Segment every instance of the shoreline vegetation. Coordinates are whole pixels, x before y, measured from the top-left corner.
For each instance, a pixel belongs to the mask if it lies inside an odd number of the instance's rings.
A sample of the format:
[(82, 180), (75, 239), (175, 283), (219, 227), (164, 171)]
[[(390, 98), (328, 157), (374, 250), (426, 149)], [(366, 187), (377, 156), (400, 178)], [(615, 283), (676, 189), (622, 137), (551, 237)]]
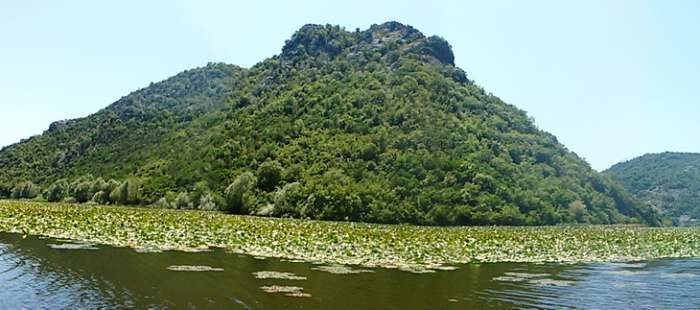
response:
[(552, 226), (530, 227), (434, 227), (337, 222), (243, 216), (212, 212), (114, 206), (93, 206), (25, 201), (0, 200), (0, 231), (75, 240), (119, 247), (129, 247), (139, 251), (162, 251), (166, 250), (205, 251), (211, 248), (222, 248), (235, 253), (316, 263), (354, 265), (369, 267), (396, 268), (408, 271), (450, 270), (454, 264), (504, 262), (563, 263), (648, 260), (666, 258), (700, 257), (700, 229), (675, 227), (660, 228), (640, 226)]
[(41, 198), (52, 202), (130, 205), (155, 205), (176, 209), (215, 209), (236, 214), (338, 221), (444, 226), (592, 224), (647, 224), (653, 226), (671, 224), (652, 208), (633, 198), (620, 184), (592, 169), (588, 163), (549, 133), (540, 129), (526, 112), (488, 92), (455, 65), (452, 47), (443, 37), (426, 35), (412, 26), (392, 21), (353, 31), (334, 25), (304, 25), (285, 42), (280, 53), (247, 68), (217, 62), (186, 71), (128, 94), (94, 114), (78, 119), (53, 122), (45, 132), (0, 150), (0, 197), (19, 199)]

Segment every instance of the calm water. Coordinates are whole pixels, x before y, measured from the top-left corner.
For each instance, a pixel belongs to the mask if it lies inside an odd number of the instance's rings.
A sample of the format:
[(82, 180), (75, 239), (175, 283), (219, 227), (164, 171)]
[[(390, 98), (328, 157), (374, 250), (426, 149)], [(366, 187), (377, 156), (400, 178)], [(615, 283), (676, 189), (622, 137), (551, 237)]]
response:
[[(162, 253), (138, 253), (130, 249), (99, 246), (95, 249), (55, 249), (49, 245), (62, 243), (54, 240), (0, 233), (0, 308), (58, 309), (63, 308), (178, 308), (282, 309), (447, 309), (562, 308), (611, 309), (700, 309), (700, 260), (670, 260), (631, 264), (562, 265), (502, 264), (466, 265), (455, 271), (440, 271), (429, 274), (416, 274), (394, 270), (374, 270), (370, 273), (340, 275), (314, 270), (315, 265), (280, 261), (275, 259), (260, 259), (218, 251), (203, 253), (166, 252)], [(289, 297), (279, 293), (265, 293), (260, 286), (281, 285), (303, 287), (304, 292), (311, 294), (309, 298)], [(259, 271), (291, 272), (308, 279), (300, 280), (257, 279), (252, 273)], [(167, 270), (171, 265), (203, 265), (225, 269), (221, 272), (180, 272)]]

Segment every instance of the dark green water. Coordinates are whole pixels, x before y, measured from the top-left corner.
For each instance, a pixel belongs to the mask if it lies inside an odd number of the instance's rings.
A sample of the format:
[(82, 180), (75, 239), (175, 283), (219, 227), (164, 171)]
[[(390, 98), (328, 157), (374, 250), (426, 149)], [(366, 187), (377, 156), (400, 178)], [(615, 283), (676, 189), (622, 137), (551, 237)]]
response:
[[(416, 274), (394, 270), (377, 269), (372, 273), (338, 275), (315, 270), (312, 264), (286, 262), (274, 259), (259, 260), (251, 257), (216, 251), (205, 253), (166, 252), (162, 253), (138, 253), (130, 249), (97, 246), (96, 250), (51, 249), (50, 244), (61, 243), (54, 240), (0, 233), (0, 309), (150, 308), (305, 309), (492, 309), (525, 308), (650, 309), (700, 309), (700, 260), (667, 260), (634, 264), (584, 264), (574, 265), (494, 264), (466, 265), (455, 271), (440, 271), (429, 274)], [(265, 293), (260, 286), (283, 285), (302, 287), (312, 297), (304, 298)], [(308, 279), (300, 280), (256, 279), (253, 273), (259, 271), (291, 272)], [(166, 269), (173, 265), (202, 265), (223, 268), (224, 272), (177, 272)]]

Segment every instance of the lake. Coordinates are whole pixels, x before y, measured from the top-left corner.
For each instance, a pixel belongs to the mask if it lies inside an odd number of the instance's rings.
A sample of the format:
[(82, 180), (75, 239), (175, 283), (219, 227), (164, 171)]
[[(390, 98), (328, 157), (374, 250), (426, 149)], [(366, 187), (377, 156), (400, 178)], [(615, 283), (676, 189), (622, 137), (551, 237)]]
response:
[[(500, 263), (460, 265), (457, 270), (420, 274), (390, 269), (331, 268), (327, 266), (234, 254), (221, 250), (198, 253), (173, 252), (144, 253), (125, 248), (75, 243), (70, 241), (0, 233), (0, 309), (30, 308), (179, 308), (288, 309), (505, 309), (509, 308), (664, 309), (700, 309), (700, 259), (683, 259), (630, 263), (584, 264), (530, 264)], [(211, 271), (185, 271), (191, 266), (209, 266)]]

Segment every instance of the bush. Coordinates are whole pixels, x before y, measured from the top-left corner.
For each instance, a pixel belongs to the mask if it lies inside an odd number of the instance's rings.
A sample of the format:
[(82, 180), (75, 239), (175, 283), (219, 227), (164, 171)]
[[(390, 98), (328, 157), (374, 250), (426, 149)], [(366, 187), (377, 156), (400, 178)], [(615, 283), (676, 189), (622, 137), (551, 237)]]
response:
[(255, 203), (255, 197), (253, 191), (257, 182), (257, 180), (253, 174), (249, 172), (247, 172), (238, 176), (233, 183), (226, 188), (225, 195), (226, 204), (225, 209), (228, 212), (238, 214), (245, 214), (249, 213)]
[(94, 192), (91, 193), (91, 183), (88, 181), (77, 181), (71, 184), (69, 192), (72, 197), (79, 203), (84, 203), (90, 200), (94, 194)]
[(138, 204), (140, 201), (140, 197), (139, 193), (140, 183), (137, 179), (131, 179), (122, 183), (118, 186), (110, 193), (109, 197), (111, 202), (124, 205), (131, 204)]
[(193, 209), (193, 205), (189, 198), (189, 194), (186, 192), (180, 192), (174, 201), (174, 208), (179, 209)]
[(49, 187), (43, 194), (45, 199), (50, 202), (59, 202), (63, 200), (67, 195), (69, 185), (68, 185), (67, 181), (63, 180), (59, 180), (50, 185)]
[(586, 215), (587, 211), (586, 212), (586, 207), (582, 201), (578, 200), (576, 200), (569, 205), (569, 209), (568, 209), (571, 216), (579, 223), (584, 222), (584, 216)]
[(91, 202), (98, 204), (105, 204), (109, 203), (109, 195), (104, 191), (99, 191), (95, 193), (91, 199)]
[(11, 196), (12, 190), (12, 186), (6, 183), (0, 183), (0, 198), (8, 198)]
[(41, 192), (41, 188), (36, 185), (30, 181), (29, 181), (18, 184), (12, 190), (12, 195), (11, 193), (12, 198), (19, 199), (25, 198), (30, 199), (36, 198)]
[(299, 215), (299, 206), (304, 201), (304, 197), (301, 184), (297, 182), (287, 184), (277, 191), (274, 196), (274, 208), (272, 212), (272, 216), (288, 216), (295, 217)]
[(218, 206), (216, 202), (216, 198), (213, 194), (209, 193), (206, 194), (201, 196), (200, 201), (199, 199), (198, 209), (203, 210), (210, 211), (219, 210)]
[(163, 197), (157, 201), (154, 205), (159, 208), (167, 209), (172, 207), (172, 206), (168, 201), (166, 197)]
[(259, 178), (257, 183), (259, 188), (268, 192), (274, 190), (279, 183), (282, 177), (283, 169), (280, 163), (276, 161), (267, 161), (260, 165), (257, 172)]

